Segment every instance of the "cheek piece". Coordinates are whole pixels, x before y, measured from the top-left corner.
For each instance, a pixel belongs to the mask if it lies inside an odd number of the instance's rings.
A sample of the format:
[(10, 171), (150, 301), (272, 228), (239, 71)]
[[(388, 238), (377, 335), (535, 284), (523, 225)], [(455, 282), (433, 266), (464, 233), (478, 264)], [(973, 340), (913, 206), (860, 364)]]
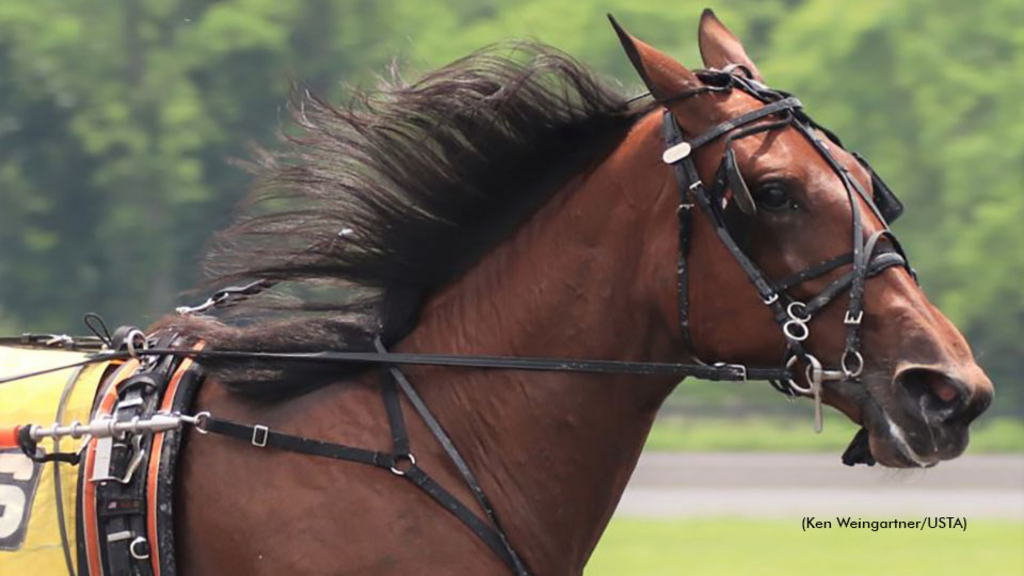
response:
[[(824, 381), (859, 381), (865, 366), (860, 349), (860, 327), (863, 317), (863, 297), (866, 280), (893, 266), (903, 266), (917, 280), (899, 243), (887, 225), (903, 213), (903, 205), (862, 157), (854, 155), (872, 176), (873, 195), (868, 192), (830, 152), (830, 146), (843, 146), (833, 133), (817, 124), (804, 111), (800, 101), (788, 93), (771, 89), (729, 68), (725, 70), (710, 70), (697, 72), (705, 86), (659, 101), (662, 105), (708, 92), (743, 91), (764, 103), (763, 107), (721, 123), (707, 131), (687, 140), (670, 110), (664, 109), (662, 130), (666, 148), (662, 159), (674, 168), (680, 197), (678, 212), (679, 232), (678, 280), (679, 320), (685, 345), (693, 351), (688, 310), (687, 262), (694, 204), (705, 214), (720, 240), (735, 259), (770, 310), (787, 343), (782, 363), (789, 369), (799, 362), (805, 367), (806, 386), (796, 378), (770, 381), (774, 387), (789, 396), (810, 395), (815, 401), (815, 431), (822, 430), (821, 392)], [(751, 260), (744, 248), (757, 207), (738, 166), (733, 141), (758, 133), (792, 127), (807, 139), (844, 184), (851, 209), (853, 250), (778, 280), (770, 280), (758, 265)], [(846, 334), (844, 350), (837, 367), (829, 369), (803, 346), (810, 334), (809, 322), (824, 307), (845, 291), (849, 291), (849, 302), (844, 320)], [(706, 187), (698, 172), (692, 155), (696, 150), (721, 137), (727, 145), (711, 185)], [(807, 301), (798, 301), (787, 290), (850, 264), (850, 270)], [(859, 196), (883, 224), (884, 229), (865, 236)], [(863, 429), (854, 441), (848, 454), (867, 440)], [(826, 135), (828, 142), (818, 138), (815, 129)]]

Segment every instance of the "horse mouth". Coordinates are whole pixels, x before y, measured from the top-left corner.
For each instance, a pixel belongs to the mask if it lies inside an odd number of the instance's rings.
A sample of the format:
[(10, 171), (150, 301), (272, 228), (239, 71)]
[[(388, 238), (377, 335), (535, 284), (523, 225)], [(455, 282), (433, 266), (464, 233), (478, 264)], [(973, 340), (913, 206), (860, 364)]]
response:
[(902, 426), (878, 406), (866, 411), (863, 427), (856, 433), (843, 455), (843, 463), (852, 466), (858, 464), (872, 465), (876, 463), (893, 468), (930, 468), (942, 461), (951, 459), (960, 455), (966, 445), (966, 428), (950, 427), (937, 427), (926, 421), (909, 423)]

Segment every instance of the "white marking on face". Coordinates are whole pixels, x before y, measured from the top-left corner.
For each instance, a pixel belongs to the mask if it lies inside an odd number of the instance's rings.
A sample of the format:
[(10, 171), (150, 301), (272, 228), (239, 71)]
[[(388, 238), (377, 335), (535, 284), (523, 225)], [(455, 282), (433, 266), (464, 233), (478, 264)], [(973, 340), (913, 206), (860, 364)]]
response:
[(889, 432), (901, 454), (916, 464), (921, 467), (930, 467), (936, 464), (937, 460), (930, 461), (918, 455), (911, 447), (907, 441), (902, 429), (886, 415), (885, 416)]

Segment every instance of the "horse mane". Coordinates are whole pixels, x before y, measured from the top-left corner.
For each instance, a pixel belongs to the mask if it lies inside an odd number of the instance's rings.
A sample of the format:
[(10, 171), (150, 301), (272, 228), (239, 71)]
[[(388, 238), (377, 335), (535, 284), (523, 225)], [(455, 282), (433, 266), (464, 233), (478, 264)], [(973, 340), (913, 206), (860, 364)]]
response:
[[(278, 281), (280, 289), (236, 305), (227, 319), (206, 316), (167, 318), (163, 323), (216, 349), (264, 351), (304, 351), (322, 349), (369, 350), (377, 333), (387, 342), (397, 341), (413, 327), (424, 296), (451, 282), (526, 219), (561, 185), (605, 156), (648, 107), (631, 106), (628, 99), (567, 54), (537, 42), (490, 46), (427, 74), (409, 85), (403, 82), (395, 66), (373, 91), (354, 90), (344, 105), (334, 106), (307, 92), (293, 94), (280, 151), (260, 151), (248, 165), (256, 174), (256, 185), (241, 206), (239, 219), (214, 238), (205, 260), (208, 285), (218, 286), (256, 279)], [(228, 364), (204, 362), (223, 382), (240, 392), (260, 396), (300, 393), (291, 382), (304, 381), (304, 390), (323, 381), (310, 371), (322, 370), (336, 381), (350, 367), (322, 367), (235, 361)]]

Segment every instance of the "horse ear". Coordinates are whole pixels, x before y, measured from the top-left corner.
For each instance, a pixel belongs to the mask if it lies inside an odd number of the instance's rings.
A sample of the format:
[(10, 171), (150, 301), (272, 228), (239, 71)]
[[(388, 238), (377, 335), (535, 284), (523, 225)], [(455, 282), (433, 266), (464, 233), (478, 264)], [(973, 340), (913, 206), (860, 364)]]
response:
[(669, 98), (673, 96), (698, 87), (701, 83), (694, 73), (671, 57), (632, 36), (621, 27), (612, 15), (607, 15), (617, 34), (622, 45), (635, 69), (654, 97), (659, 100)]
[(723, 69), (730, 65), (738, 65), (747, 69), (755, 80), (764, 83), (762, 76), (755, 65), (747, 54), (743, 46), (736, 36), (720, 21), (712, 10), (708, 8), (703, 11), (699, 27), (699, 48), (705, 67)]

